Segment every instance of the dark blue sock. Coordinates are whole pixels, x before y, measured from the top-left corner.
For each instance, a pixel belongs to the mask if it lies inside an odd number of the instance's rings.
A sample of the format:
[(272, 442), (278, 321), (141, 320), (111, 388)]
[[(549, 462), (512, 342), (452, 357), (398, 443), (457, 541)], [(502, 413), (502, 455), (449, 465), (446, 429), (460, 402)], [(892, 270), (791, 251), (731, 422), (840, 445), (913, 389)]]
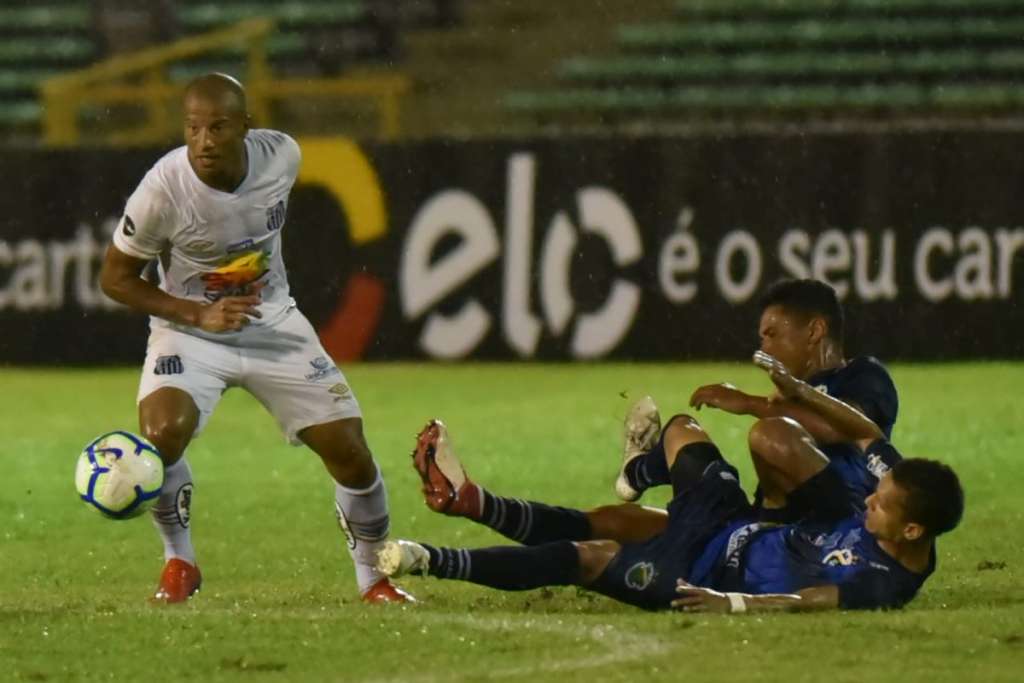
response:
[(577, 541), (590, 540), (591, 536), (590, 522), (582, 511), (517, 499), (496, 496), (481, 488), (484, 500), (482, 517), (478, 521), (510, 539), (530, 546), (562, 540)]
[(567, 540), (535, 546), (503, 546), (473, 550), (435, 547), (423, 544), (430, 555), (428, 574), (437, 578), (462, 580), (502, 590), (526, 590), (547, 586), (576, 584), (579, 579), (580, 570), (578, 553), (574, 545)]
[(651, 450), (635, 458), (625, 465), (625, 474), (630, 485), (638, 492), (642, 492), (651, 487), (670, 484), (671, 479), (666, 460), (663, 435)]

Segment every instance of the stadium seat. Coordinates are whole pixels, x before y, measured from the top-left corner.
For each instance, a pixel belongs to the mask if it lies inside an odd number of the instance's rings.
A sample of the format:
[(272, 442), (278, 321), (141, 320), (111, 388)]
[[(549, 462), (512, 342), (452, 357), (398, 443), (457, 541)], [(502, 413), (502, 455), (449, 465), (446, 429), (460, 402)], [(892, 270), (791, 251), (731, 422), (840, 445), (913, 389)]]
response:
[(918, 78), (982, 79), (1001, 78), (1008, 74), (1024, 72), (1024, 50), (1003, 50), (989, 54), (981, 51), (960, 48), (951, 50), (926, 50), (910, 52), (860, 50), (856, 51), (744, 52), (731, 55), (701, 53), (685, 55), (632, 55), (608, 58), (573, 58), (559, 65), (556, 74), (569, 82), (599, 84), (664, 84), (713, 81), (724, 78), (739, 82), (791, 80), (848, 81), (879, 81)]
[(76, 3), (68, 5), (49, 5), (30, 7), (0, 7), (0, 29), (5, 33), (37, 32), (42, 33), (78, 32), (86, 29), (91, 19), (90, 9), (87, 3)]
[(179, 10), (179, 16), (183, 25), (192, 31), (205, 31), (227, 24), (234, 23), (256, 16), (268, 16), (277, 19), (283, 27), (319, 26), (324, 24), (351, 23), (366, 17), (367, 9), (360, 0), (333, 3), (315, 2), (291, 2), (261, 4), (253, 2), (239, 3), (206, 3), (186, 6)]
[(505, 104), (513, 110), (573, 116), (572, 107), (592, 107), (603, 114), (631, 108), (638, 102), (649, 102), (654, 119), (672, 111), (697, 116), (726, 111), (737, 117), (771, 115), (781, 111), (858, 115), (902, 111), (918, 116), (938, 112), (1010, 110), (1024, 89), (1024, 4), (1018, 0), (675, 0), (672, 20), (620, 25), (615, 29), (618, 54), (575, 56), (555, 65), (554, 74), (568, 88), (553, 96), (537, 91), (511, 93)]
[(919, 15), (970, 15), (980, 13), (1021, 13), (1020, 3), (1015, 0), (676, 0), (676, 14), (682, 18), (729, 18), (817, 16), (839, 16), (876, 15), (896, 16)]
[(90, 39), (75, 37), (61, 37), (43, 40), (32, 38), (17, 38), (0, 41), (0, 63), (23, 64), (35, 64), (48, 63), (64, 65), (71, 63), (81, 63), (95, 56), (95, 46)]

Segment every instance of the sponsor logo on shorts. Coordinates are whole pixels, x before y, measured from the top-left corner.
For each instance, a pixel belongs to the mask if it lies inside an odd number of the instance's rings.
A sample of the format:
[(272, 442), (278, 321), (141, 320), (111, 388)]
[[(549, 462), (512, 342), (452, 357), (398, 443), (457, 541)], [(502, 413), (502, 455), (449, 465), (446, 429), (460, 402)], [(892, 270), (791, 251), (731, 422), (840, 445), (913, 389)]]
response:
[(193, 485), (192, 483), (186, 483), (180, 487), (176, 495), (175, 508), (177, 513), (178, 523), (184, 528), (188, 528), (191, 516), (191, 508)]
[(348, 521), (340, 505), (336, 502), (335, 506), (338, 523), (341, 530), (345, 536), (347, 545), (350, 550), (355, 549), (357, 541), (350, 529)]
[(330, 393), (335, 395), (334, 401), (337, 402), (342, 400), (351, 396), (351, 390), (345, 383), (336, 383), (327, 390)]
[(125, 215), (122, 230), (123, 234), (130, 237), (136, 235), (136, 227), (133, 221), (129, 215)]
[(183, 364), (179, 355), (167, 355), (161, 356), (156, 359), (154, 370), (154, 374), (159, 375), (183, 374)]
[(628, 587), (635, 590), (644, 590), (651, 584), (656, 577), (657, 573), (653, 564), (649, 562), (639, 562), (630, 567), (625, 574), (625, 582)]
[(305, 375), (306, 381), (314, 382), (329, 376), (340, 372), (330, 359), (325, 356), (320, 356), (309, 361), (313, 371)]
[(272, 232), (278, 230), (284, 225), (286, 213), (286, 208), (283, 200), (266, 210), (267, 220), (267, 231)]

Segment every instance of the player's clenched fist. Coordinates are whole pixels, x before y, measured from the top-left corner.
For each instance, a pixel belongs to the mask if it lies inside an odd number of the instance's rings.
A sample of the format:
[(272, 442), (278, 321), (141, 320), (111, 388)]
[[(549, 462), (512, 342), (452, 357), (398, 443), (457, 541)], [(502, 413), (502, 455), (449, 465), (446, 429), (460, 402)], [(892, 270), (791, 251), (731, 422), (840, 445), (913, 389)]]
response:
[(262, 317), (257, 308), (262, 301), (258, 295), (251, 294), (243, 296), (226, 296), (213, 303), (201, 306), (196, 327), (208, 332), (217, 332), (238, 331), (250, 323), (252, 318), (258, 318)]

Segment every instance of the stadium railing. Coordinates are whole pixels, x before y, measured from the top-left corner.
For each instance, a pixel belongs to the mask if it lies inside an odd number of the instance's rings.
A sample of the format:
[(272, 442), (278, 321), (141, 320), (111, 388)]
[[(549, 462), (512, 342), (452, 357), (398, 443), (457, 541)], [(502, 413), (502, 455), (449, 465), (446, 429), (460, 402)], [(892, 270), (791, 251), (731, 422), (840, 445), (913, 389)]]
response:
[(268, 125), (271, 119), (270, 101), (291, 97), (359, 99), (374, 102), (379, 117), (379, 135), (386, 140), (396, 137), (400, 131), (400, 107), (402, 95), (409, 89), (409, 80), (400, 74), (322, 78), (275, 78), (268, 63), (268, 44), (276, 23), (267, 17), (243, 21), (230, 27), (199, 35), (187, 37), (170, 44), (115, 57), (74, 72), (62, 74), (44, 81), (40, 89), (44, 106), (44, 142), (51, 146), (73, 146), (81, 143), (83, 137), (79, 119), (80, 113), (84, 108), (117, 105), (141, 105), (145, 112), (145, 123), (128, 130), (108, 133), (102, 137), (102, 143), (114, 145), (161, 144), (174, 134), (178, 123), (170, 121), (169, 106), (180, 98), (184, 85), (169, 78), (175, 64), (194, 57), (224, 51), (243, 51), (246, 59), (246, 82), (251, 113), (261, 125)]

